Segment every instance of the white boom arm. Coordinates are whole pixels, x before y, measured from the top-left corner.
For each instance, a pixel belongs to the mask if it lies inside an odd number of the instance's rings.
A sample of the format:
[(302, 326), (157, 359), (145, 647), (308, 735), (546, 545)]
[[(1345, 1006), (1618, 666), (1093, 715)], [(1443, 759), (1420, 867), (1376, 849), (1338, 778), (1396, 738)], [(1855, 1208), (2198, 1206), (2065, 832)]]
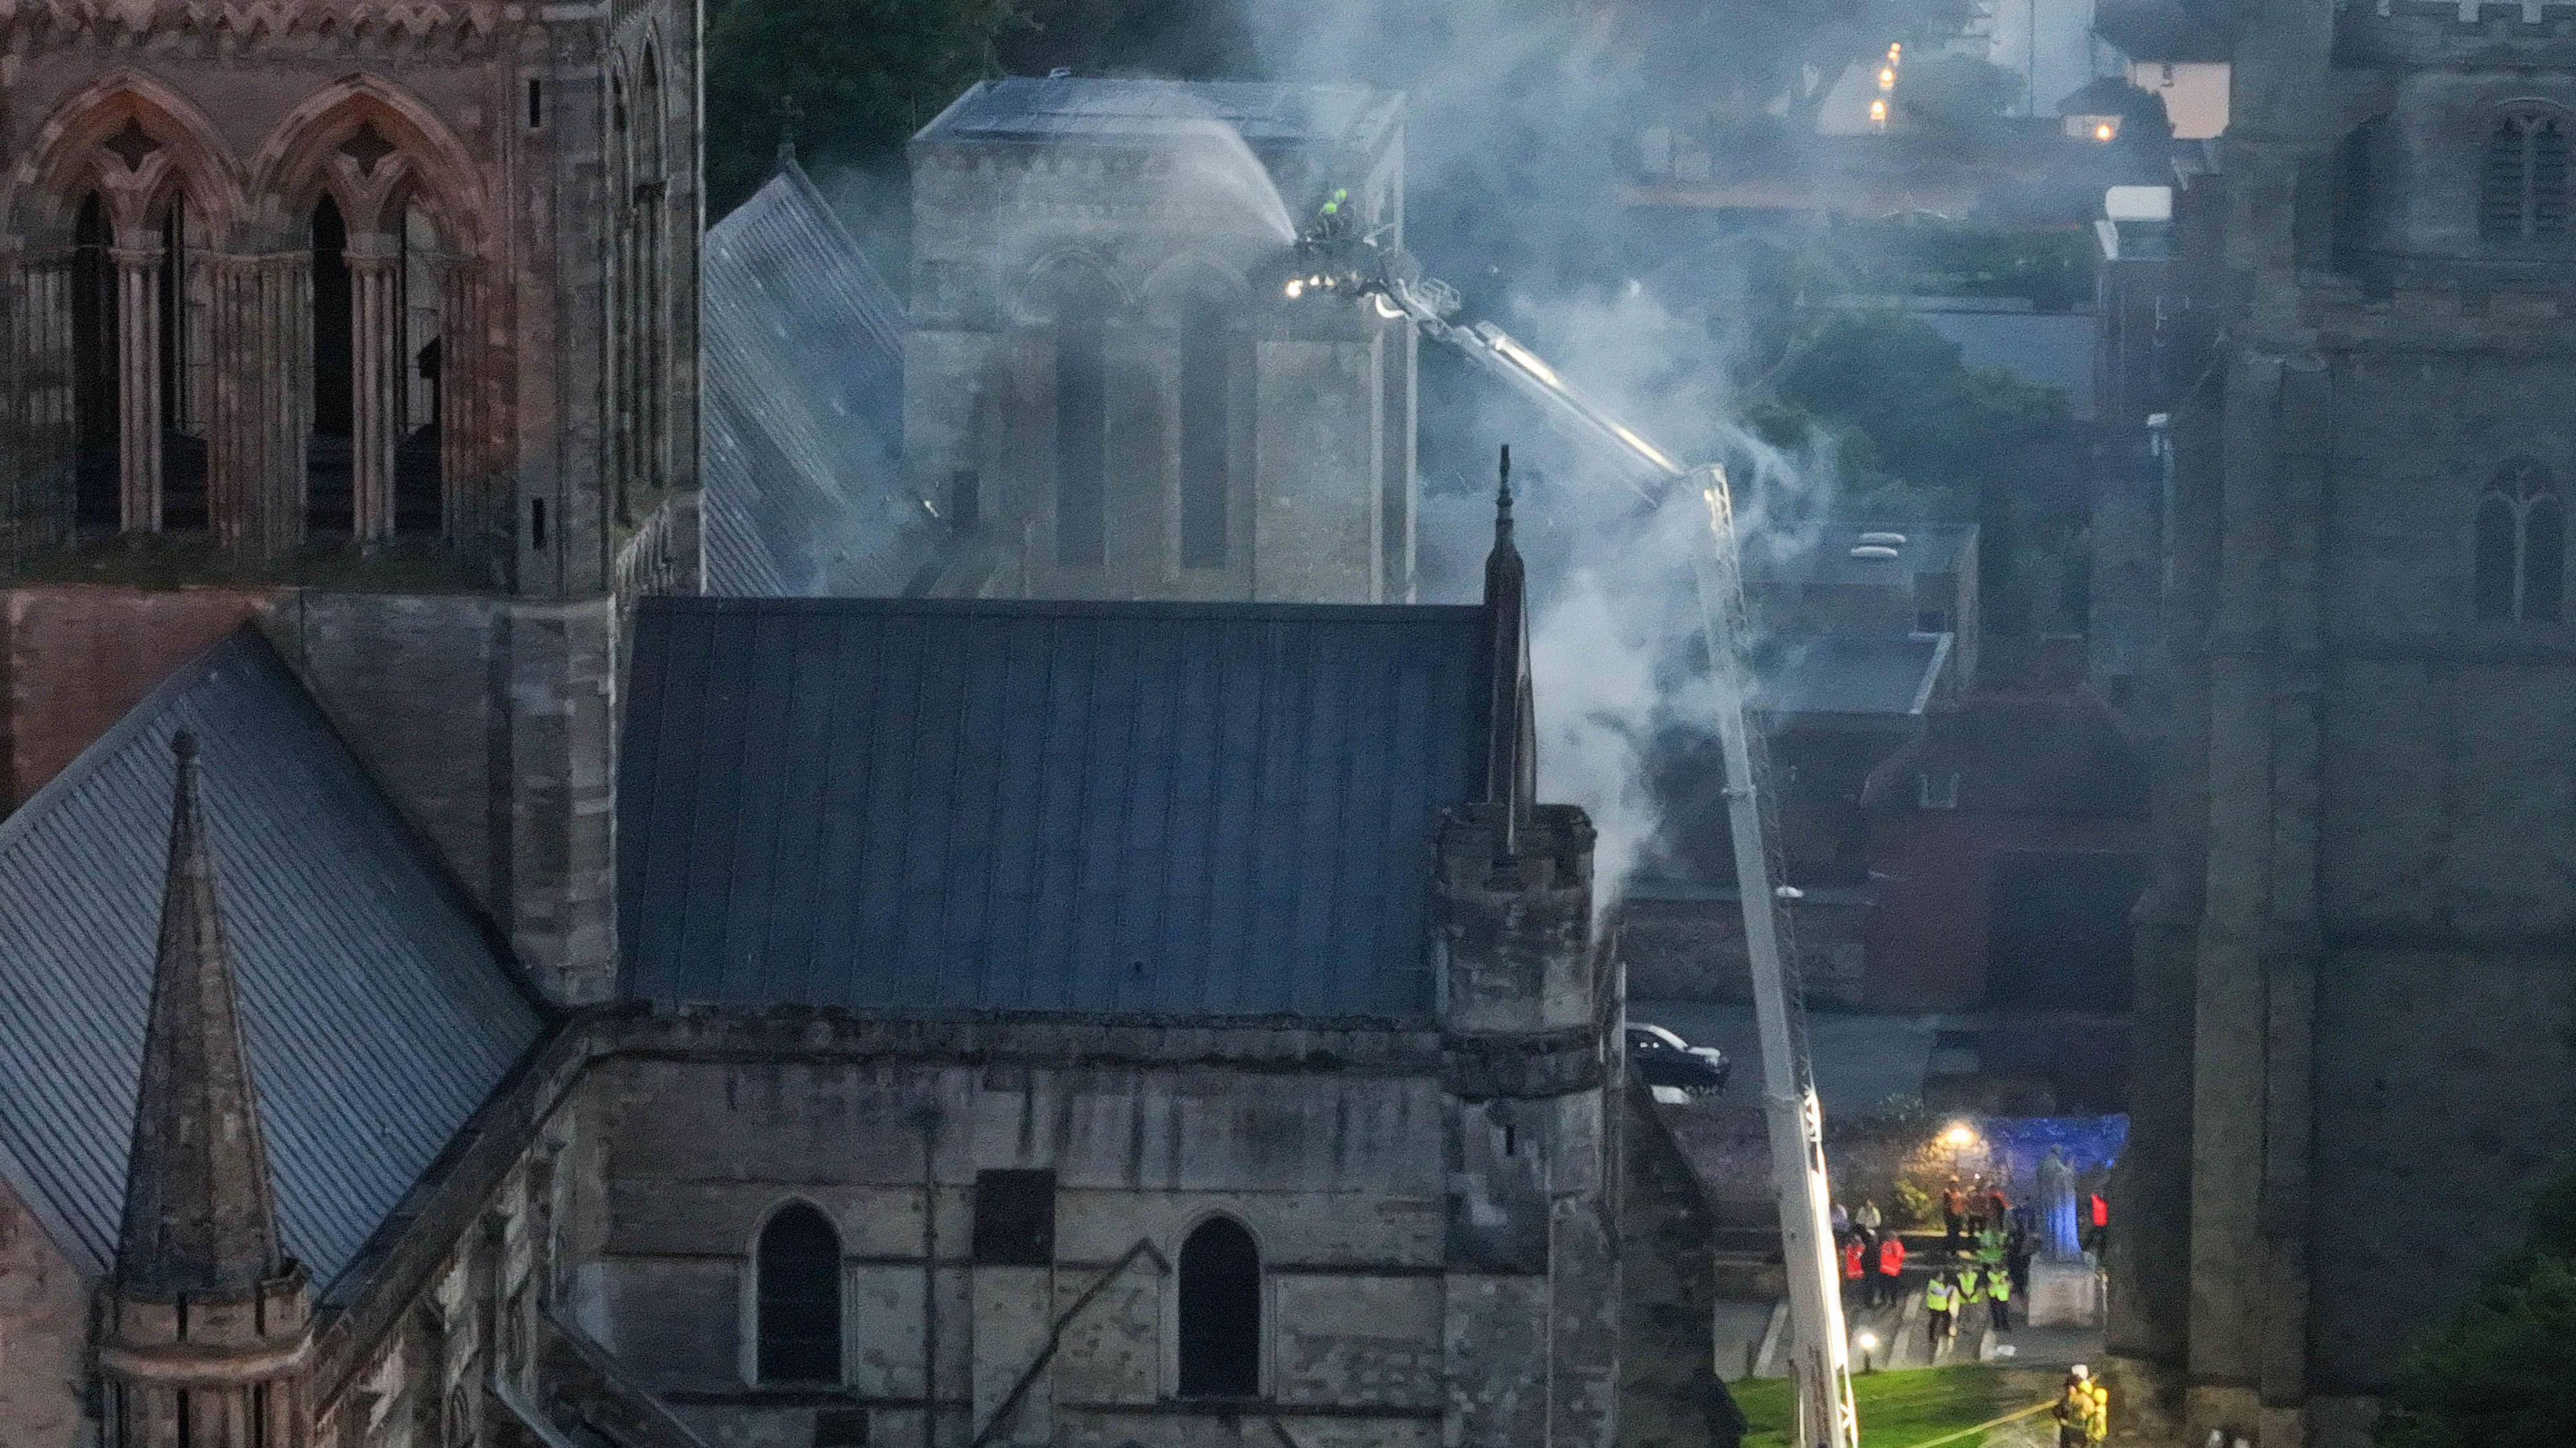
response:
[(1404, 318), (1538, 402), (1561, 428), (1583, 441), (1602, 445), (1642, 484), (1696, 485), (1709, 514), (1709, 541), (1696, 560), (1704, 639), (1724, 703), (1718, 712), (1732, 844), (1759, 1029), (1764, 1100), (1789, 1292), (1799, 1419), (1796, 1448), (1857, 1448), (1858, 1429), (1829, 1213), (1830, 1195), (1800, 997), (1792, 987), (1794, 952), (1772, 883), (1781, 877), (1776, 825), (1767, 808), (1763, 741), (1749, 721), (1749, 640), (1739, 546), (1728, 479), (1721, 465), (1686, 466), (1576, 389), (1534, 353), (1488, 321), (1463, 326), (1447, 320), (1457, 295), (1438, 280), (1388, 278), (1369, 288), (1371, 302), (1388, 321)]

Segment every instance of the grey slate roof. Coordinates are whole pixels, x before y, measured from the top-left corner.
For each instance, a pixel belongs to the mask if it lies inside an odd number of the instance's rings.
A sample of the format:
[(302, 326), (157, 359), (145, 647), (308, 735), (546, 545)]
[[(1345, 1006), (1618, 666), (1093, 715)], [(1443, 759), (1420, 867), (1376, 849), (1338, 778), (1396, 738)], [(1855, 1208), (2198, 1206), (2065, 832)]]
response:
[(917, 142), (1076, 141), (1104, 144), (1151, 143), (1170, 134), (1190, 132), (1212, 119), (1231, 127), (1255, 152), (1344, 145), (1373, 150), (1399, 116), (1403, 101), (1395, 94), (1356, 84), (1303, 84), (1244, 81), (1200, 81), (1064, 76), (999, 78), (974, 85), (917, 135)]
[(800, 168), (790, 161), (766, 185), (707, 232), (702, 296), (703, 470), (708, 592), (750, 596), (900, 593), (941, 557), (950, 532), (903, 482), (901, 422), (905, 320), (901, 303)]
[(1433, 1008), (1429, 901), (1440, 812), (1480, 796), (1488, 701), (1488, 625), (1482, 608), (647, 598), (640, 604), (620, 791), (620, 925), (630, 993), (656, 1002), (785, 1003), (862, 1009), (1422, 1018)]
[[(1910, 580), (1925, 574), (1957, 571), (1976, 530), (1972, 524), (1879, 525), (1835, 523), (1820, 529), (1813, 546), (1792, 558), (1812, 559), (1807, 575), (1811, 582), (1836, 585)], [(1894, 559), (1854, 558), (1851, 550), (1861, 544), (1863, 535), (1892, 533), (1904, 537)]]
[(1754, 705), (1757, 710), (1782, 714), (1919, 715), (1926, 711), (1948, 659), (1953, 637), (1948, 633), (1899, 635), (1837, 631), (1803, 636), (1777, 636), (1764, 640), (1754, 653)]
[(112, 1265), (134, 1114), (164, 877), (174, 770), (169, 737), (184, 725), (202, 742), (204, 818), (217, 862), (220, 907), (238, 980), (284, 1244), (327, 1287), (539, 1035), (542, 1022), (491, 943), (272, 650), (247, 628), (187, 665), (0, 826), (0, 1166), (81, 1269), (102, 1274)]

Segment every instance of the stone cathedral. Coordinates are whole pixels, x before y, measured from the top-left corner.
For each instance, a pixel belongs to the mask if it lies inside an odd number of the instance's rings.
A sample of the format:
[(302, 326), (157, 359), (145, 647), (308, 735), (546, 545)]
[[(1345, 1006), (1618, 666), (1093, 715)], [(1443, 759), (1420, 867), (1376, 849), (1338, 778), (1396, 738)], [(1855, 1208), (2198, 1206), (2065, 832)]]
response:
[[(1214, 339), (1225, 364), (1168, 468), (1133, 421), (1167, 382), (1137, 315), (1091, 316), (1102, 295), (1029, 289), (998, 319), (962, 276), (924, 289), (930, 340), (982, 393), (917, 394), (919, 467), (984, 496), (1013, 530), (978, 599), (703, 597), (701, 504), (697, 13), (675, 2), (159, 5), (0, 0), (0, 914), (0, 1442), (14, 1448), (820, 1448), (860, 1445), (1683, 1445), (1710, 1442), (1731, 1411), (1713, 1374), (1704, 1202), (1624, 1074), (1619, 966), (1593, 928), (1590, 824), (1535, 798), (1525, 601), (1506, 491), (1480, 604), (1348, 606), (1409, 588), (1411, 343), (1373, 324), (1300, 317)], [(1396, 206), (1392, 105), (1346, 94), (1339, 105), (1373, 215)], [(977, 476), (976, 413), (1055, 449)], [(1258, 394), (1303, 374), (1361, 421), (1338, 429)], [(1147, 308), (1238, 280), (1220, 268), (1117, 295)], [(723, 414), (729, 457), (763, 458), (756, 407)], [(998, 166), (964, 147), (935, 182), (958, 196)], [(1100, 363), (1071, 381), (1032, 346), (1050, 339)], [(1094, 225), (1073, 273), (1126, 245)]]
[(2130, 1394), (2152, 1442), (2250, 1441), (2262, 1448), (2359, 1448), (2407, 1345), (2453, 1310), (2487, 1256), (2521, 1233), (2521, 1196), (2574, 1129), (2576, 986), (2568, 940), (2576, 905), (2576, 603), (2569, 599), (2568, 487), (2576, 484), (2575, 6), (2486, 0), (2251, 0), (2208, 7), (2234, 35), (2232, 125), (2177, 198), (2177, 251), (2198, 281), (2164, 315), (2207, 342), (2172, 374), (2195, 380), (2175, 401), (2160, 695), (2142, 711), (2166, 721), (2154, 802), (2160, 844), (2139, 921), (2133, 1132), (2115, 1207), (2113, 1352), (2140, 1370)]

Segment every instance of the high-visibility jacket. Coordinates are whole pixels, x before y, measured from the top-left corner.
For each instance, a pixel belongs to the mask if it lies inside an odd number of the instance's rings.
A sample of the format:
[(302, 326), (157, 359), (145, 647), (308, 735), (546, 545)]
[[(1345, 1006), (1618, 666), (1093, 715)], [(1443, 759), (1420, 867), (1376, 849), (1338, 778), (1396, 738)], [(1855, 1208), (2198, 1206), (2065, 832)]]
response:
[(1955, 1289), (1962, 1304), (1972, 1306), (1984, 1301), (1984, 1295), (1981, 1274), (1970, 1272), (1962, 1275), (1959, 1286)]
[(1842, 1250), (1842, 1273), (1846, 1280), (1858, 1280), (1863, 1275), (1862, 1268), (1863, 1248), (1859, 1242), (1853, 1241), (1845, 1244)]
[(1985, 1289), (1995, 1301), (2008, 1302), (2012, 1295), (2012, 1285), (2009, 1273), (2001, 1267), (1989, 1268), (1985, 1278)]
[(1953, 1309), (1954, 1293), (1946, 1279), (1936, 1277), (1926, 1288), (1924, 1302), (1927, 1312), (1945, 1313)]
[(2052, 1417), (2059, 1423), (2077, 1428), (2089, 1442), (2099, 1442), (2108, 1437), (2108, 1390), (2097, 1381), (2088, 1380), (2068, 1386), (2052, 1411)]
[(1902, 1238), (1891, 1234), (1882, 1239), (1879, 1270), (1884, 1275), (1893, 1277), (1901, 1274), (1906, 1251)]
[(1977, 1243), (1977, 1255), (1980, 1261), (1990, 1264), (2003, 1261), (2006, 1253), (2007, 1238), (2004, 1233), (1998, 1230), (1989, 1229), (1978, 1236)]

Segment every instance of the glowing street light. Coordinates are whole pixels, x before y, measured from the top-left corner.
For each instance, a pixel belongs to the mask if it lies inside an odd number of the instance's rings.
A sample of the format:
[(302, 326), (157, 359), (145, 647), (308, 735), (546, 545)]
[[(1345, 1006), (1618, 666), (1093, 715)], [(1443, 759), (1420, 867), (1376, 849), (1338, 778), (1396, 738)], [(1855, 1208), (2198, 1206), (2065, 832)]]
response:
[(1869, 109), (1869, 119), (1875, 125), (1884, 126), (1887, 120), (1888, 108), (1886, 99), (1872, 99)]
[(1965, 1150), (1976, 1145), (1980, 1138), (1973, 1127), (1963, 1122), (1951, 1124), (1941, 1135), (1941, 1141), (1954, 1150)]
[(1891, 63), (1901, 61), (1902, 51), (1901, 43), (1892, 42), (1888, 48), (1888, 58)]
[(1864, 1373), (1874, 1372), (1874, 1363), (1873, 1356), (1880, 1343), (1875, 1333), (1864, 1329), (1854, 1337), (1853, 1345), (1861, 1355)]
[(2118, 126), (2113, 122), (2107, 119), (2097, 123), (2092, 134), (2097, 142), (2108, 143), (2116, 137)]
[(1892, 89), (1896, 81), (1896, 70), (1892, 64), (1882, 67), (1878, 74), (1878, 87), (1883, 91), (1888, 91)]

